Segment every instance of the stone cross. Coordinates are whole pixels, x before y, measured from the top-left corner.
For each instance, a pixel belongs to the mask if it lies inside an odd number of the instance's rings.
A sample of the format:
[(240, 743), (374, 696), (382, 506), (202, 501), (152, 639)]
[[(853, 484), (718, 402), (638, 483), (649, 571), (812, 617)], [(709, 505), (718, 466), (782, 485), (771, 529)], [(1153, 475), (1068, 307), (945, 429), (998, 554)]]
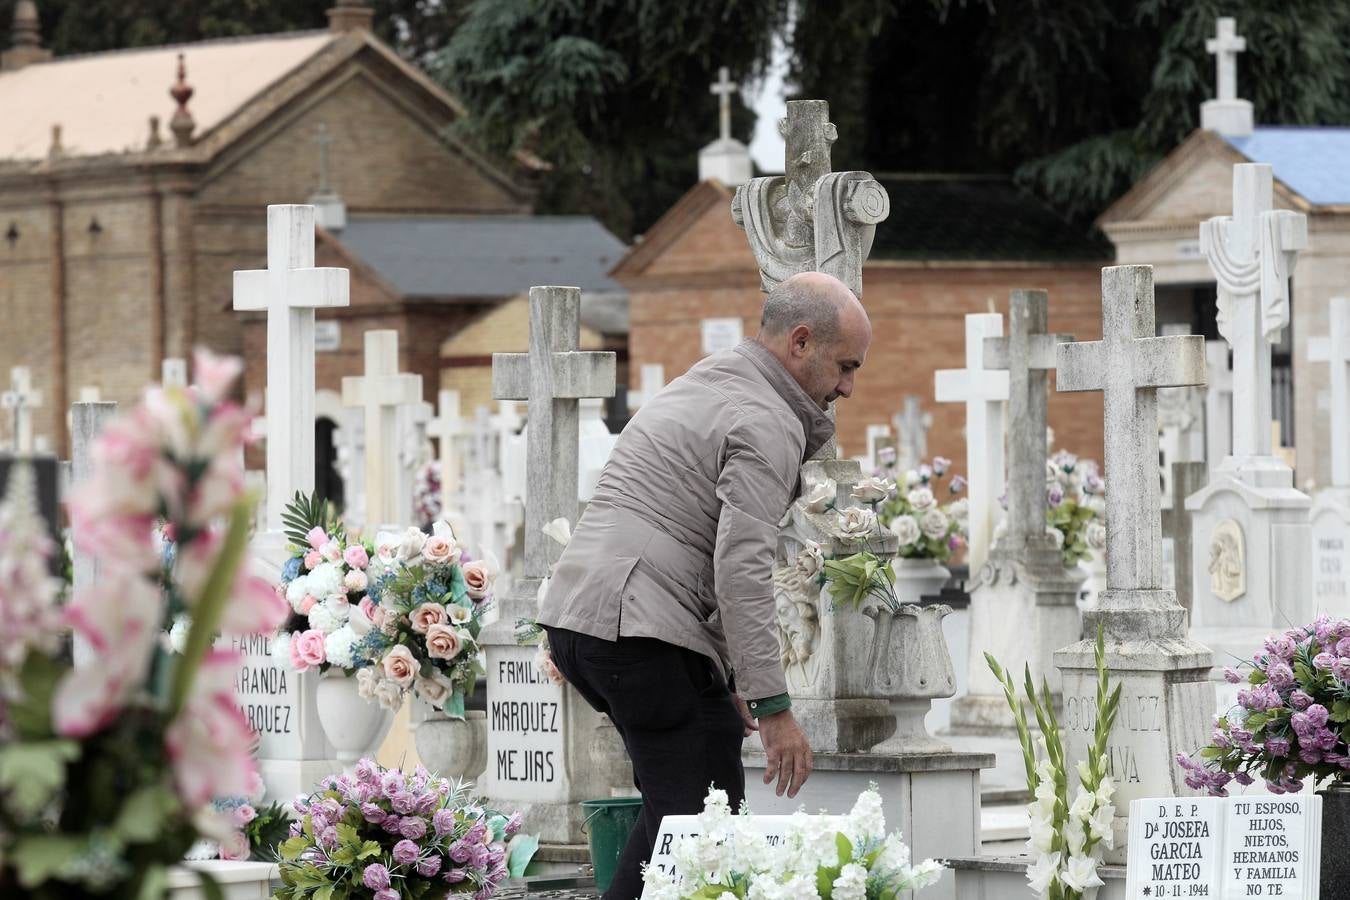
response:
[(1206, 464), (1198, 461), (1172, 462), (1170, 477), (1170, 507), (1161, 511), (1161, 527), (1163, 536), (1171, 539), (1173, 548), (1174, 587), (1178, 603), (1189, 612), (1192, 608), (1193, 590), (1193, 534), (1192, 515), (1185, 507), (1185, 498), (1205, 487), (1207, 469)]
[(785, 175), (754, 179), (738, 187), (732, 203), (733, 221), (744, 230), (760, 269), (762, 289), (767, 292), (787, 278), (803, 272), (818, 271), (833, 275), (850, 287), (856, 296), (862, 297), (862, 266), (870, 251), (876, 224), (888, 218), (890, 200), (884, 188), (868, 173), (859, 171), (835, 173), (831, 171), (830, 148), (837, 138), (837, 129), (828, 120), (828, 102), (816, 100), (788, 101), (786, 117), (779, 121), (779, 130), (785, 141)]
[[(71, 489), (85, 481), (92, 473), (94, 465), (93, 456), (93, 447), (99, 435), (116, 413), (117, 404), (113, 402), (76, 402), (71, 409), (71, 461), (70, 484)], [(80, 549), (80, 541), (76, 540), (73, 545), (72, 572), (72, 590), (78, 593), (98, 582), (99, 574), (96, 560)], [(85, 639), (77, 636), (74, 645), (77, 661), (90, 655), (90, 650)]]
[(903, 409), (893, 417), (898, 443), (898, 465), (901, 470), (911, 469), (916, 467), (927, 458), (927, 433), (932, 423), (932, 414), (922, 411), (920, 397), (908, 394), (904, 399)]
[(710, 93), (719, 96), (719, 115), (720, 139), (724, 141), (731, 139), (731, 97), (739, 87), (729, 80), (729, 68), (720, 66), (718, 81), (710, 86)]
[(641, 365), (640, 374), (640, 390), (628, 392), (627, 404), (630, 410), (635, 410), (648, 401), (663, 388), (665, 383), (664, 366), (660, 364), (648, 364)]
[(343, 268), (314, 268), (315, 207), (303, 205), (268, 205), (268, 269), (235, 271), (233, 287), (234, 310), (267, 312), (267, 386), (265, 394), (267, 425), (267, 526), (269, 531), (282, 531), (282, 513), (295, 492), (311, 493), (314, 489), (315, 435), (315, 309), (349, 305), (349, 272)]
[(1152, 266), (1118, 266), (1103, 269), (1103, 340), (1057, 345), (1058, 391), (1103, 391), (1106, 476), (1111, 487), (1106, 496), (1108, 532), (1106, 553), (1109, 590), (1164, 590), (1161, 541), (1159, 480), (1157, 474), (1156, 388), (1203, 384), (1205, 371), (1203, 339), (1194, 335), (1155, 337)]
[(967, 556), (972, 573), (977, 572), (987, 556), (993, 535), (996, 499), (1004, 482), (1003, 414), (1010, 387), (1008, 372), (985, 369), (984, 341), (1001, 335), (1003, 331), (1002, 315), (996, 313), (966, 314), (965, 321), (966, 369), (935, 371), (935, 397), (938, 402), (964, 402), (966, 407), (967, 488), (970, 512), (969, 540)]
[(422, 402), (422, 376), (398, 372), (398, 332), (394, 330), (371, 330), (364, 334), (364, 375), (344, 377), (342, 381), (343, 403), (348, 406), (361, 406), (364, 410), (366, 525), (370, 530), (390, 525), (401, 527), (412, 523), (396, 521), (399, 472), (396, 464), (399, 434), (397, 411), (400, 406)]
[(562, 516), (575, 526), (578, 510), (579, 400), (613, 396), (616, 385), (616, 356), (611, 352), (580, 351), (580, 289), (548, 286), (530, 289), (529, 351), (525, 353), (493, 353), (493, 397), (499, 400), (528, 401), (529, 409), (526, 476), (525, 579), (543, 579), (562, 548), (542, 534), (545, 524)]
[(1342, 296), (1331, 298), (1329, 309), (1329, 332), (1327, 336), (1310, 338), (1308, 345), (1309, 361), (1330, 363), (1330, 443), (1332, 483), (1333, 487), (1350, 487), (1350, 298)]
[(1010, 296), (1009, 333), (1008, 337), (988, 337), (983, 342), (984, 364), (987, 369), (1008, 371), (1009, 420), (1008, 478), (1007, 546), (1015, 552), (1034, 543), (1046, 543), (1046, 461), (1047, 455), (1048, 373), (1055, 368), (1057, 344), (1072, 340), (1071, 336), (1048, 333), (1048, 293), (1040, 290), (1014, 290)]
[(1270, 424), (1272, 420), (1271, 347), (1289, 320), (1289, 278), (1293, 270), (1297, 251), (1307, 247), (1307, 218), (1301, 214), (1272, 208), (1273, 184), (1270, 164), (1238, 164), (1233, 169), (1233, 216), (1209, 218), (1200, 228), (1201, 249), (1215, 275), (1218, 287), (1218, 330), (1234, 350), (1233, 428), (1232, 455), (1238, 458), (1271, 457)]
[(460, 415), (460, 395), (457, 390), (443, 389), (438, 392), (438, 415), (426, 423), (427, 436), (437, 439), (440, 468), (440, 500), (442, 516), (449, 515), (454, 505), (454, 499), (459, 489), (459, 464), (455, 444), (457, 439), (468, 433), (465, 424)]
[(1237, 54), (1246, 50), (1246, 39), (1237, 35), (1235, 19), (1230, 17), (1219, 17), (1216, 24), (1216, 37), (1206, 40), (1206, 52), (1216, 57), (1217, 100), (1237, 100), (1237, 78), (1236, 74)]
[(182, 358), (166, 358), (161, 361), (161, 385), (166, 388), (171, 386), (184, 387), (188, 386), (188, 370), (187, 361)]
[(1207, 377), (1208, 383), (1205, 394), (1205, 460), (1212, 469), (1232, 452), (1233, 401), (1233, 375), (1229, 360), (1229, 348), (1226, 342), (1221, 340), (1206, 341)]
[(15, 452), (19, 455), (28, 455), (34, 453), (34, 444), (32, 424), (32, 410), (41, 407), (43, 400), (41, 392), (34, 389), (32, 385), (31, 371), (22, 365), (11, 368), (11, 388), (0, 395), (0, 407), (12, 410), (12, 420)]

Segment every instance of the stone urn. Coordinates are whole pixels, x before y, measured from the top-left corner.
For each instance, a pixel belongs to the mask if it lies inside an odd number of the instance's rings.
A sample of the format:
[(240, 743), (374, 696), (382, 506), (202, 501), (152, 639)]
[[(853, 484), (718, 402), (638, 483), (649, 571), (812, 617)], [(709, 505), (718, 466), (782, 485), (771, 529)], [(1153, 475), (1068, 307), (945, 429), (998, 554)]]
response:
[(334, 667), (324, 674), (316, 689), (316, 711), (325, 735), (335, 750), (334, 757), (348, 769), (364, 757), (374, 755), (392, 725), (394, 713), (359, 695), (355, 677), (349, 677), (345, 671)]
[(461, 780), (477, 782), (487, 767), (487, 724), (485, 710), (467, 710), (463, 719), (450, 716), (419, 699), (415, 699), (410, 722), (418, 755), (425, 767), (435, 775), (452, 781)]
[[(956, 691), (955, 673), (942, 629), (942, 620), (953, 611), (945, 604), (922, 606), (911, 603), (894, 610), (879, 607), (868, 610), (867, 615), (876, 619), (875, 637), (867, 667), (872, 695), (885, 699), (896, 722), (895, 733), (869, 752), (885, 754), (919, 754), (948, 752), (952, 747), (928, 733), (925, 720), (934, 699), (952, 697)], [(944, 580), (924, 591), (937, 592)], [(936, 575), (932, 574), (927, 584), (934, 585)]]
[(1350, 842), (1350, 782), (1335, 779), (1317, 793), (1323, 798), (1322, 813), (1322, 842), (1320, 874), (1320, 900), (1347, 900), (1350, 896), (1350, 854), (1346, 853), (1347, 842)]

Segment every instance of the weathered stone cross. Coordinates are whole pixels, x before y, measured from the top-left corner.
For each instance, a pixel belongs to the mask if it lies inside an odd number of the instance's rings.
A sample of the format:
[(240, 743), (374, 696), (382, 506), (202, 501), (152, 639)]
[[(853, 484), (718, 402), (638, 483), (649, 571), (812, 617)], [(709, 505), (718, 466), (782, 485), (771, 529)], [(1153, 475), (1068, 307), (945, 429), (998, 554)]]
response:
[(364, 376), (345, 376), (342, 381), (343, 404), (364, 407), (366, 526), (371, 530), (386, 526), (402, 527), (413, 523), (397, 522), (399, 469), (396, 464), (399, 432), (397, 411), (399, 406), (418, 403), (422, 401), (422, 376), (398, 372), (398, 332), (394, 330), (372, 330), (364, 334)]
[(710, 93), (719, 96), (719, 113), (720, 139), (724, 141), (731, 139), (731, 97), (739, 87), (729, 80), (729, 69), (725, 67), (719, 67), (719, 80), (710, 87)]
[(1272, 208), (1273, 189), (1272, 168), (1266, 164), (1238, 164), (1233, 169), (1233, 216), (1212, 218), (1201, 224), (1200, 242), (1218, 284), (1218, 330), (1234, 350), (1233, 426), (1232, 455), (1237, 458), (1272, 456), (1270, 425), (1272, 420), (1271, 347), (1289, 320), (1288, 283), (1298, 251), (1307, 247), (1307, 218), (1301, 214)]
[(1009, 397), (1008, 504), (1006, 546), (1014, 552), (1033, 544), (1045, 544), (1049, 539), (1046, 533), (1046, 461), (1047, 455), (1048, 373), (1056, 367), (1056, 344), (1073, 340), (1070, 335), (1048, 334), (1048, 293), (1040, 290), (1015, 290), (1010, 294), (1009, 336), (984, 339), (984, 364), (987, 369), (1008, 371)]
[(1330, 364), (1330, 400), (1331, 404), (1330, 431), (1333, 487), (1350, 487), (1350, 298), (1341, 296), (1331, 298), (1329, 308), (1329, 332), (1327, 336), (1310, 338), (1308, 345), (1308, 359), (1314, 362), (1326, 362)]
[(967, 488), (970, 512), (968, 559), (971, 572), (978, 572), (987, 557), (993, 534), (995, 499), (1004, 480), (1003, 416), (1005, 403), (1009, 397), (1009, 372), (985, 369), (985, 340), (999, 337), (1003, 332), (1002, 316), (996, 312), (965, 315), (965, 341), (966, 369), (935, 371), (935, 399), (939, 402), (964, 402), (966, 407)]
[(308, 493), (314, 490), (315, 384), (315, 308), (348, 306), (349, 300), (349, 272), (343, 268), (314, 268), (314, 207), (305, 205), (269, 205), (267, 270), (235, 271), (233, 294), (235, 311), (267, 311), (266, 465), (267, 479), (267, 529), (281, 532), (283, 510), (296, 491)]
[(1165, 591), (1161, 550), (1160, 491), (1157, 465), (1156, 388), (1205, 384), (1204, 339), (1195, 335), (1155, 337), (1152, 266), (1118, 266), (1103, 269), (1103, 341), (1058, 344), (1056, 350), (1058, 391), (1103, 391), (1106, 476), (1111, 487), (1107, 494), (1107, 587), (1114, 591)]
[(31, 371), (25, 365), (11, 368), (11, 388), (0, 395), (0, 407), (11, 409), (15, 452), (19, 455), (30, 455), (34, 450), (32, 419), (32, 410), (41, 407), (43, 402), (42, 394), (32, 387)]
[(452, 512), (453, 500), (459, 488), (459, 465), (456, 452), (455, 441), (469, 432), (460, 414), (460, 395), (457, 390), (443, 389), (438, 392), (438, 415), (426, 423), (426, 435), (437, 439), (440, 468), (440, 501), (442, 518)]
[(1219, 17), (1216, 24), (1216, 37), (1205, 40), (1207, 53), (1216, 56), (1217, 100), (1237, 100), (1237, 80), (1236, 76), (1237, 54), (1246, 50), (1246, 39), (1237, 35), (1235, 19), (1230, 17)]
[(524, 577), (536, 581), (545, 577), (562, 549), (543, 535), (544, 525), (562, 516), (575, 526), (579, 507), (578, 491), (579, 399), (613, 397), (616, 385), (616, 356), (611, 352), (580, 351), (580, 289), (573, 287), (544, 286), (530, 288), (529, 353), (493, 353), (493, 397), (499, 400), (528, 401), (526, 514)]
[(161, 360), (161, 387), (186, 387), (188, 383), (188, 368), (186, 359), (170, 357)]
[(1189, 612), (1193, 601), (1193, 530), (1192, 513), (1185, 508), (1186, 498), (1206, 486), (1206, 463), (1197, 461), (1172, 462), (1170, 477), (1170, 507), (1161, 511), (1161, 528), (1163, 536), (1171, 539), (1173, 543), (1173, 560), (1174, 586), (1178, 603)]

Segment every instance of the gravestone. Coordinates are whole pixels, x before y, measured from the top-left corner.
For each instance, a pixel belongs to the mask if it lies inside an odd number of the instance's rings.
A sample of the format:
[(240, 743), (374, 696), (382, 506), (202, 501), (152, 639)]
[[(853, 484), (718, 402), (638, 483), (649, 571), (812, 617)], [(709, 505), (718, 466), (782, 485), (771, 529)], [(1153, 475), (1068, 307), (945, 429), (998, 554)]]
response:
[(1223, 340), (1206, 340), (1207, 380), (1204, 403), (1205, 417), (1205, 459), (1207, 467), (1211, 471), (1232, 452), (1233, 398), (1233, 378), (1228, 343)]
[(460, 414), (460, 396), (457, 390), (443, 389), (438, 392), (438, 415), (427, 423), (426, 430), (427, 436), (436, 439), (440, 474), (440, 508), (442, 517), (458, 514), (461, 505), (459, 499), (462, 486), (463, 456), (457, 446), (470, 432)]
[(1048, 333), (1048, 295), (1045, 291), (1017, 290), (1010, 295), (1008, 337), (986, 337), (983, 342), (984, 369), (1007, 372), (1009, 425), (1006, 530), (994, 543), (981, 567), (972, 571), (968, 692), (952, 703), (951, 728), (955, 733), (1013, 729), (1014, 723), (1000, 683), (992, 674), (983, 656), (987, 651), (1015, 672), (1026, 662), (1038, 684), (1043, 677), (1058, 700), (1060, 679), (1052, 664), (1054, 651), (1079, 639), (1081, 626), (1076, 600), (1086, 572), (1064, 566), (1062, 555), (1046, 528), (1047, 505), (1046, 470), (1049, 372), (1056, 367), (1055, 347), (1071, 337)]
[[(315, 418), (314, 327), (315, 308), (345, 306), (349, 303), (348, 270), (314, 267), (314, 209), (308, 206), (270, 205), (267, 211), (267, 269), (234, 272), (232, 305), (239, 311), (266, 311), (267, 321), (266, 454), (267, 492), (265, 528), (254, 535), (250, 548), (251, 564), (256, 573), (276, 584), (289, 555), (281, 516), (295, 492), (311, 493), (314, 488), (314, 422)], [(230, 640), (243, 659), (236, 687), (240, 705), (259, 735), (258, 761), (269, 799), (284, 799), (312, 789), (319, 779), (341, 768), (318, 720), (316, 694), (319, 674), (292, 672), (288, 661), (275, 658), (265, 636), (234, 637)], [(186, 373), (168, 371), (170, 378)]]
[(399, 530), (413, 523), (398, 518), (399, 470), (398, 464), (398, 408), (422, 402), (422, 379), (420, 375), (398, 373), (398, 332), (394, 330), (371, 330), (364, 334), (364, 375), (343, 377), (342, 392), (344, 405), (361, 407), (364, 412), (364, 480), (366, 495), (365, 522), (368, 534), (378, 529)]
[(1202, 461), (1172, 463), (1168, 486), (1171, 502), (1161, 510), (1161, 527), (1164, 538), (1172, 542), (1172, 584), (1177, 596), (1178, 603), (1189, 613), (1192, 607), (1193, 524), (1191, 514), (1184, 506), (1184, 499), (1202, 487), (1206, 479), (1206, 466)]
[[(1118, 715), (1108, 739), (1107, 758), (1116, 787), (1115, 849), (1106, 852), (1108, 863), (1125, 860), (1127, 809), (1134, 798), (1181, 795), (1185, 788), (1173, 754), (1205, 745), (1216, 699), (1208, 678), (1212, 660), (1209, 650), (1187, 637), (1187, 615), (1163, 579), (1159, 487), (1157, 475), (1156, 388), (1204, 384), (1203, 342), (1199, 336), (1155, 337), (1152, 267), (1144, 266), (1105, 267), (1102, 278), (1103, 340), (1057, 345), (1057, 389), (1061, 391), (1099, 391), (1103, 392), (1108, 588), (1084, 614), (1085, 633), (1094, 638), (1099, 627), (1104, 631), (1107, 667), (1122, 689)], [(1065, 748), (1070, 767), (1086, 757), (1095, 724), (1095, 640), (1087, 639), (1058, 650), (1053, 657), (1063, 678)]]
[(1314, 602), (1317, 610), (1338, 617), (1350, 615), (1350, 520), (1350, 297), (1332, 297), (1329, 308), (1329, 332), (1327, 336), (1313, 338), (1308, 342), (1309, 361), (1329, 363), (1330, 367), (1330, 443), (1332, 484), (1314, 497), (1310, 516), (1312, 544)]
[(500, 400), (527, 401), (529, 413), (525, 502), (525, 555), (523, 576), (506, 596), (498, 596), (499, 620), (483, 630), (480, 640), (487, 656), (488, 768), (481, 789), (498, 807), (518, 809), (547, 845), (576, 845), (586, 842), (580, 801), (629, 792), (631, 775), (612, 727), (571, 688), (553, 685), (535, 665), (535, 648), (518, 646), (513, 636), (517, 619), (537, 617), (537, 592), (563, 549), (543, 533), (544, 526), (560, 516), (575, 524), (578, 512), (579, 400), (614, 395), (616, 359), (614, 353), (580, 351), (580, 290), (568, 287), (533, 287), (530, 292), (529, 352), (493, 354), (493, 395)]
[(187, 360), (183, 358), (171, 358), (161, 360), (161, 386), (166, 388), (171, 386), (184, 387), (188, 386), (188, 369)]
[(1302, 214), (1272, 208), (1272, 171), (1269, 165), (1240, 164), (1233, 169), (1234, 216), (1213, 218), (1201, 225), (1201, 247), (1219, 284), (1218, 330), (1233, 349), (1233, 452), (1221, 461), (1211, 460), (1208, 486), (1187, 498), (1185, 507), (1194, 514), (1193, 621), (1198, 638), (1222, 652), (1236, 650), (1242, 658), (1255, 631), (1310, 620), (1312, 610), (1309, 511), (1311, 500), (1293, 486), (1293, 470), (1272, 451), (1271, 347), (1289, 321), (1289, 283), (1298, 250), (1307, 246), (1307, 220)]
[(882, 449), (887, 449), (892, 453), (896, 452), (890, 426), (883, 424), (868, 424), (865, 431), (866, 449), (865, 455), (860, 462), (865, 473), (870, 474), (880, 471), (883, 467), (880, 458)]
[(922, 411), (920, 397), (909, 395), (904, 398), (903, 410), (893, 418), (897, 439), (897, 469), (902, 473), (914, 469), (927, 460), (927, 433), (932, 424), (932, 414)]
[(934, 375), (935, 397), (938, 402), (963, 402), (967, 408), (965, 425), (967, 494), (969, 505), (969, 531), (967, 559), (971, 573), (978, 572), (986, 560), (993, 538), (998, 512), (997, 498), (1001, 495), (1005, 481), (1004, 466), (1004, 408), (1009, 396), (1009, 379), (1007, 371), (986, 369), (984, 363), (984, 343), (986, 339), (1000, 337), (1003, 331), (1002, 315), (997, 313), (966, 314), (965, 321), (965, 346), (966, 368), (957, 370), (938, 370)]
[(41, 407), (43, 403), (42, 393), (33, 388), (31, 372), (26, 366), (16, 366), (11, 369), (11, 387), (0, 395), (0, 408), (10, 410), (11, 422), (12, 449), (17, 455), (24, 456), (32, 454), (35, 449), (32, 421), (32, 410)]
[[(112, 402), (78, 402), (72, 405), (71, 426), (71, 466), (69, 490), (88, 480), (94, 469), (93, 448), (99, 435), (116, 413), (117, 404)], [(98, 582), (98, 561), (80, 549), (78, 534), (73, 534), (72, 551), (72, 591), (77, 595)], [(84, 639), (77, 636), (74, 642), (76, 662), (82, 662), (87, 648)], [(77, 529), (72, 522), (72, 533)]]

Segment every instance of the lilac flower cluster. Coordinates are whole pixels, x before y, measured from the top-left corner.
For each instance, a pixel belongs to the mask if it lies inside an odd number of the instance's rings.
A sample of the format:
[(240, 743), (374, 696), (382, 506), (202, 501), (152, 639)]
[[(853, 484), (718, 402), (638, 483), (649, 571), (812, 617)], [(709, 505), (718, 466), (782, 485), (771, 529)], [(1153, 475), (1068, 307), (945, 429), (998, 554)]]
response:
[(1271, 636), (1253, 657), (1246, 674), (1231, 666), (1223, 672), (1229, 683), (1248, 685), (1238, 691), (1238, 706), (1217, 721), (1210, 745), (1200, 751), (1196, 760), (1180, 754), (1176, 760), (1186, 773), (1186, 785), (1223, 797), (1230, 782), (1248, 786), (1259, 776), (1273, 793), (1298, 792), (1310, 775), (1317, 782), (1350, 777), (1350, 747), (1350, 619), (1333, 620), (1324, 614), (1308, 626)]
[(281, 845), (281, 877), (287, 885), (302, 877), (310, 884), (316, 871), (330, 885), (346, 887), (352, 895), (381, 900), (398, 900), (403, 896), (445, 897), (470, 893), (475, 900), (491, 898), (512, 868), (506, 842), (520, 829), (520, 814), (507, 817), (484, 807), (469, 797), (465, 786), (434, 777), (420, 766), (409, 776), (398, 770), (384, 770), (369, 759), (362, 759), (352, 774), (326, 778), (314, 794), (297, 798), (293, 805), (297, 817), (290, 827), (290, 838)]

